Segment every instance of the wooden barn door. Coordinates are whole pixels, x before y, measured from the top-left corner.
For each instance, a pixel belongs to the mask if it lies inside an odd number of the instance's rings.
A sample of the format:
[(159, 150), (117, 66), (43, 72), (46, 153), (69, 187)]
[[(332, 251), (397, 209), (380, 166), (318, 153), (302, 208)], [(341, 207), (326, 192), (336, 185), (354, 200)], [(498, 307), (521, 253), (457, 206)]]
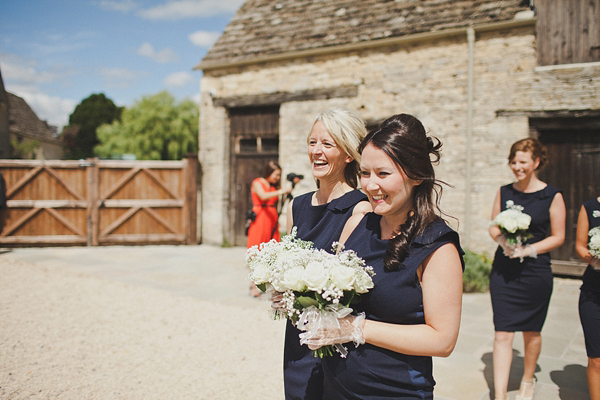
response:
[(576, 255), (574, 250), (577, 219), (580, 208), (584, 201), (600, 195), (600, 132), (592, 130), (570, 130), (539, 131), (539, 139), (547, 147), (549, 163), (539, 174), (540, 179), (562, 190), (567, 211), (565, 244), (552, 252), (553, 268), (557, 274), (581, 275), (585, 266)]
[(233, 234), (233, 245), (240, 246), (246, 246), (245, 226), (246, 213), (251, 207), (251, 195), (250, 188), (252, 180), (262, 175), (265, 165), (270, 161), (278, 162), (279, 138), (279, 106), (269, 106), (267, 107), (250, 107), (229, 109), (232, 153), (232, 173), (231, 180), (232, 194), (230, 198), (229, 217)]

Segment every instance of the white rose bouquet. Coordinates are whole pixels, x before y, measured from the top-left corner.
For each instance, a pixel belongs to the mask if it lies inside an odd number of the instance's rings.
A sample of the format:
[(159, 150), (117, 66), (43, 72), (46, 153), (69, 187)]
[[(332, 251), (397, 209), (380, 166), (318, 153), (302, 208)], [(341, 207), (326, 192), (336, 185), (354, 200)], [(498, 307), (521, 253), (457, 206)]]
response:
[(600, 259), (600, 225), (591, 229), (588, 234), (589, 235), (588, 246), (591, 255), (595, 257), (596, 259)]
[[(274, 311), (275, 318), (282, 317), (290, 319), (298, 329), (303, 330), (304, 326), (317, 315), (330, 323), (337, 323), (338, 319), (345, 317), (353, 311), (350, 307), (357, 299), (358, 295), (366, 293), (373, 287), (373, 271), (353, 250), (344, 250), (340, 243), (333, 243), (334, 254), (314, 248), (312, 242), (296, 239), (296, 227), (291, 233), (283, 237), (280, 242), (273, 240), (248, 249), (246, 255), (246, 264), (250, 270), (250, 278), (262, 292), (272, 291), (282, 293), (281, 307)], [(333, 346), (325, 346), (313, 351), (314, 355), (320, 357), (333, 354)], [(340, 345), (335, 345), (335, 349), (344, 356), (346, 350)]]
[(497, 215), (491, 223), (499, 227), (509, 246), (515, 247), (523, 244), (525, 240), (533, 236), (527, 231), (531, 222), (531, 216), (523, 212), (523, 207), (519, 205), (515, 205), (511, 199), (506, 202), (506, 209)]

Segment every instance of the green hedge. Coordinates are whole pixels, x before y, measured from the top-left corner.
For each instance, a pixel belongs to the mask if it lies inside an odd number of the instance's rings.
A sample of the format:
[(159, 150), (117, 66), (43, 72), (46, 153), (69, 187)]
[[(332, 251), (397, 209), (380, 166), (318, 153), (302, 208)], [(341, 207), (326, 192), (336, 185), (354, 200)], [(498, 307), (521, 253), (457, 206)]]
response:
[(469, 293), (470, 292), (486, 292), (489, 288), (489, 275), (491, 268), (492, 260), (485, 253), (481, 254), (478, 254), (467, 249), (464, 256), (465, 264), (465, 270), (463, 274), (463, 292)]

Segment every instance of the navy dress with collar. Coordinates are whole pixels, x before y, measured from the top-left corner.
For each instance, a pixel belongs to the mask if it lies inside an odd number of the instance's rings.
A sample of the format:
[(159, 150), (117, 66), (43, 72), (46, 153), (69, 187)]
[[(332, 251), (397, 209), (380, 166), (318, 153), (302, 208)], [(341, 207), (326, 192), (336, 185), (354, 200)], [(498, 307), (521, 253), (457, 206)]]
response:
[[(493, 319), (496, 331), (504, 331), (508, 332), (523, 331), (540, 332), (545, 321), (553, 288), (553, 278), (550, 253), (537, 254), (537, 258), (525, 257), (522, 262), (517, 258), (512, 259), (504, 255), (502, 248), (498, 246), (494, 259), (490, 276), (490, 290), (493, 312)], [(510, 184), (500, 188), (502, 212), (506, 209), (506, 202), (510, 200), (515, 204), (523, 207), (523, 212), (531, 216), (531, 222), (528, 230), (533, 236), (524, 243), (531, 244), (543, 240), (550, 232), (550, 207), (556, 195), (560, 190), (548, 185), (544, 189), (530, 193), (518, 191)]]
[[(366, 195), (359, 190), (355, 189), (328, 203), (321, 205), (312, 205), (312, 199), (315, 192), (311, 192), (294, 198), (292, 205), (292, 212), (294, 224), (297, 229), (297, 237), (303, 240), (312, 241), (315, 248), (331, 251), (332, 243), (339, 240), (343, 227), (352, 214), (355, 205), (361, 201), (367, 201)], [(285, 334), (284, 361), (284, 384), (285, 396), (287, 400), (317, 400), (323, 398), (323, 376), (321, 364), (321, 359), (314, 357), (308, 347), (300, 345), (299, 340), (300, 331), (288, 321)]]
[[(582, 278), (582, 283), (579, 301), (579, 310), (580, 318), (584, 334), (587, 356), (593, 358), (600, 358), (600, 270), (596, 270), (589, 264)], [(589, 230), (600, 225), (600, 202), (596, 199), (592, 199), (585, 202), (583, 206), (586, 212), (589, 224)]]
[[(345, 248), (354, 250), (369, 266), (373, 267), (375, 274), (373, 278), (374, 286), (367, 294), (361, 296), (360, 304), (354, 307), (358, 311), (364, 311), (367, 319), (389, 323), (408, 325), (425, 324), (422, 289), (419, 282), (417, 271), (422, 262), (441, 246), (450, 243), (454, 244), (459, 252), (464, 270), (463, 252), (460, 246), (458, 233), (453, 230), (441, 219), (437, 219), (428, 226), (423, 233), (412, 240), (407, 258), (403, 261), (403, 267), (396, 271), (386, 271), (383, 262), (388, 246), (388, 240), (382, 240), (380, 226), (381, 216), (369, 212), (361, 221), (345, 243)], [(328, 400), (357, 399), (433, 399), (433, 388), (435, 384), (432, 368), (432, 357), (406, 355), (366, 343), (357, 347), (347, 342), (348, 354), (346, 358), (342, 358), (337, 354), (323, 359), (323, 367), (325, 379), (324, 398)]]

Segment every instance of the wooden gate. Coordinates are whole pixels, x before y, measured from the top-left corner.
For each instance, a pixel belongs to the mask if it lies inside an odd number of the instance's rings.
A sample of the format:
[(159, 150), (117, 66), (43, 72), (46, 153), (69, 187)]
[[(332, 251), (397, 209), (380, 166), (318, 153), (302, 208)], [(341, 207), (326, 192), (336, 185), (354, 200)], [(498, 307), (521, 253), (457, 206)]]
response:
[(196, 190), (197, 158), (191, 157), (181, 161), (120, 161), (92, 159), (76, 161), (58, 161), (0, 160), (0, 171), (6, 182), (7, 209), (3, 210), (3, 221), (0, 225), (0, 245), (88, 245), (174, 243), (196, 244)]

